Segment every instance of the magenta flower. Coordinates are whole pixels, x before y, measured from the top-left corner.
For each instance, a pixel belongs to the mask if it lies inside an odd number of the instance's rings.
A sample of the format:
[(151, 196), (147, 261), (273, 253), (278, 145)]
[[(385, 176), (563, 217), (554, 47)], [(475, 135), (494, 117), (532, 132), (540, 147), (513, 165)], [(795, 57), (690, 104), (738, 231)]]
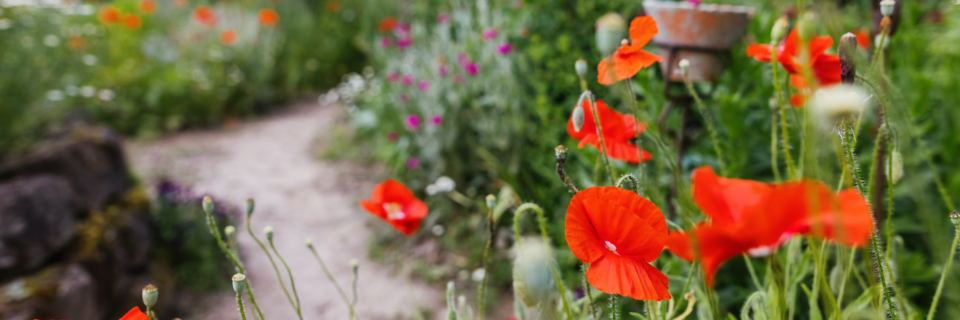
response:
[(456, 74), (454, 77), (454, 82), (457, 83), (462, 83), (464, 79), (463, 75), (461, 74)]
[(702, 3), (701, 2), (700, 0), (687, 0), (687, 2), (693, 4), (694, 6), (698, 6)]
[(400, 97), (401, 102), (404, 103), (408, 102), (409, 100), (409, 98), (407, 94), (401, 94)]
[(413, 169), (417, 168), (419, 164), (419, 160), (418, 159), (414, 157), (415, 158), (409, 158), (406, 163), (407, 168), (409, 169)]
[(437, 18), (437, 22), (441, 24), (445, 24), (449, 22), (449, 15), (446, 13), (440, 13)]
[(414, 80), (412, 75), (404, 75), (402, 79), (402, 84), (405, 85), (410, 85), (412, 84)]
[(400, 80), (400, 76), (399, 75), (397, 72), (392, 72), (388, 74), (388, 81), (392, 83), (394, 83)]
[(405, 121), (405, 124), (408, 129), (412, 131), (414, 131), (418, 129), (420, 123), (420, 119), (418, 115), (408, 115)]
[(408, 37), (403, 37), (397, 41), (397, 45), (398, 49), (402, 50), (408, 47), (412, 44), (412, 38)]
[(458, 54), (457, 59), (460, 64), (466, 64), (470, 62), (472, 62), (471, 61), (465, 52), (461, 52), (459, 53)]
[(439, 125), (441, 124), (443, 120), (443, 116), (441, 115), (432, 115), (430, 119), (430, 123), (434, 125)]
[(383, 37), (381, 40), (381, 47), (384, 48), (389, 48), (392, 44), (392, 39), (388, 37)]
[(477, 74), (479, 72), (479, 68), (478, 67), (475, 63), (471, 62), (464, 67), (464, 68), (467, 73), (472, 76)]
[(497, 32), (496, 29), (490, 29), (483, 31), (482, 34), (483, 39), (488, 40), (490, 40), (496, 37), (497, 36)]
[(499, 54), (504, 55), (511, 53), (513, 50), (512, 44), (508, 43), (504, 43), (506, 44), (499, 45), (497, 46), (497, 50)]
[(441, 65), (439, 68), (438, 72), (441, 77), (445, 76), (449, 73), (448, 69), (445, 65)]
[(429, 89), (430, 85), (429, 81), (423, 80), (421, 80), (418, 84), (418, 86), (419, 90), (424, 91), (430, 90)]

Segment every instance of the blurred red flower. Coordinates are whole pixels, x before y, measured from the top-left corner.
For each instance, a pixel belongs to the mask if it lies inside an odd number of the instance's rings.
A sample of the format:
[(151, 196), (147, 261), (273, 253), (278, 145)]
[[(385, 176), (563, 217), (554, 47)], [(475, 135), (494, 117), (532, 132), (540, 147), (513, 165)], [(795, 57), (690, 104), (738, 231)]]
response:
[(417, 231), (421, 224), (421, 220), (427, 216), (428, 208), (424, 202), (414, 197), (413, 193), (403, 184), (393, 179), (389, 179), (375, 186), (372, 192), (371, 200), (362, 200), (360, 203), (363, 208), (372, 214), (392, 225), (394, 228), (408, 236)]
[(267, 8), (259, 10), (259, 21), (262, 26), (270, 26), (275, 25), (279, 22), (279, 17), (276, 11), (272, 9)]
[(328, 11), (331, 12), (337, 12), (339, 11), (341, 6), (339, 2), (335, 0), (329, 0), (326, 5)]
[(142, 13), (151, 13), (155, 11), (157, 7), (157, 3), (153, 0), (143, 0), (139, 3), (139, 7)]
[(565, 237), (573, 254), (582, 262), (590, 264), (586, 274), (587, 280), (600, 291), (627, 296), (637, 300), (652, 300), (659, 301), (671, 298), (668, 289), (668, 278), (649, 263), (657, 259), (663, 249), (667, 234), (667, 226), (661, 211), (651, 202), (633, 192), (616, 187), (591, 187), (577, 193), (571, 200), (565, 219)]
[(68, 40), (69, 46), (73, 49), (81, 49), (86, 46), (85, 45), (85, 41), (82, 37), (78, 36), (70, 36)]
[(118, 320), (150, 320), (148, 316), (142, 312), (140, 311), (138, 307), (134, 307), (131, 309), (122, 317)]
[(119, 23), (121, 18), (121, 14), (120, 10), (113, 6), (104, 6), (100, 11), (98, 17), (101, 23), (106, 25)]
[[(631, 43), (622, 45), (614, 52), (612, 56), (604, 59), (598, 64), (598, 83), (606, 85), (610, 85), (622, 80), (633, 77), (639, 70), (662, 60), (661, 57), (646, 51), (642, 48), (659, 32), (655, 21), (651, 16), (644, 16), (633, 19), (629, 31)], [(608, 65), (612, 60), (613, 68), (613, 78), (608, 70)]]
[[(699, 255), (708, 285), (712, 285), (716, 271), (726, 260), (745, 253), (755, 257), (769, 255), (796, 233), (836, 241), (847, 246), (862, 246), (868, 241), (873, 229), (873, 222), (868, 205), (858, 192), (850, 188), (835, 195), (824, 183), (804, 180), (775, 184), (767, 184), (756, 181), (717, 177), (711, 167), (700, 167), (693, 172), (693, 196), (696, 203), (710, 221), (697, 224), (692, 231), (696, 236), (699, 249)], [(668, 249), (676, 255), (688, 261), (698, 260), (690, 244), (690, 235), (684, 231), (671, 231), (666, 240)]]
[[(623, 115), (618, 112), (608, 108), (602, 100), (596, 100), (596, 107), (599, 117), (606, 149), (609, 157), (637, 164), (641, 159), (636, 145), (630, 141), (645, 130), (645, 125), (634, 120), (633, 115)], [(597, 133), (597, 128), (589, 102), (585, 99), (582, 105), (585, 114), (584, 123), (579, 132), (575, 130), (572, 117), (568, 120), (567, 131), (572, 138), (580, 141), (578, 147), (582, 148), (586, 145), (592, 145), (602, 152), (600, 137)], [(653, 156), (643, 149), (642, 161), (649, 161)]]
[(188, 0), (174, 0), (174, 5), (179, 8), (180, 8), (184, 7), (188, 5)]
[(123, 26), (129, 29), (139, 29), (142, 25), (142, 21), (140, 17), (138, 15), (134, 14), (127, 14), (123, 16)]
[(398, 24), (398, 20), (394, 17), (390, 16), (390, 17), (385, 18), (379, 22), (378, 29), (381, 32), (387, 32), (393, 30)]
[(210, 26), (215, 26), (217, 23), (217, 18), (212, 8), (208, 6), (200, 6), (195, 9), (194, 14), (194, 19), (198, 22), (205, 25)]
[(858, 29), (853, 32), (857, 39), (858, 46), (866, 50), (870, 48), (871, 44), (871, 35), (869, 31), (865, 29)]
[[(840, 61), (837, 55), (825, 54), (826, 50), (832, 47), (833, 41), (830, 36), (815, 37), (807, 45), (810, 57), (812, 72), (819, 86), (829, 86), (840, 83), (841, 79), (840, 72)], [(777, 46), (777, 59), (784, 68), (790, 75), (790, 81), (792, 86), (801, 92), (791, 97), (792, 104), (796, 107), (803, 106), (809, 85), (801, 72), (802, 68), (799, 61), (801, 42), (798, 32), (795, 28), (782, 44)], [(752, 44), (747, 49), (747, 56), (762, 62), (771, 62), (771, 45)]]
[(231, 45), (235, 43), (237, 38), (237, 33), (233, 30), (226, 30), (222, 32), (221, 33), (221, 42), (227, 45)]

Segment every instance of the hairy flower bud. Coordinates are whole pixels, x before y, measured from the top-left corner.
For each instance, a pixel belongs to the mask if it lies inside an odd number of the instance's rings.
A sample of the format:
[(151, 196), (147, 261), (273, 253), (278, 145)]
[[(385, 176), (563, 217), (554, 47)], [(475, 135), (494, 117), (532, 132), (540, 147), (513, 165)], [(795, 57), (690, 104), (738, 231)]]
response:
[(841, 38), (838, 50), (841, 68), (841, 82), (845, 84), (853, 84), (855, 79), (856, 71), (856, 67), (854, 59), (857, 49), (857, 37), (852, 33), (846, 33)]
[(496, 203), (496, 196), (495, 196), (492, 194), (488, 194), (485, 199), (485, 202), (488, 209), (492, 209), (495, 207)]
[(264, 227), (263, 231), (268, 241), (272, 241), (273, 237), (273, 230), (272, 226), (267, 225), (269, 226)]
[(151, 284), (149, 284), (142, 289), (142, 298), (144, 303), (147, 308), (152, 308), (156, 303), (158, 299), (158, 288)]
[(581, 105), (579, 103), (574, 109), (572, 115), (572, 121), (576, 132), (579, 132), (582, 128), (584, 124), (585, 118), (585, 113)]
[(215, 206), (211, 197), (207, 196), (204, 196), (202, 200), (202, 207), (204, 211), (208, 214), (212, 214), (214, 209), (215, 209)]
[(568, 149), (564, 146), (562, 145), (558, 145), (555, 149), (555, 159), (557, 162), (561, 162), (565, 161), (567, 154)]
[(575, 63), (575, 70), (576, 74), (580, 77), (585, 77), (587, 73), (588, 69), (587, 63), (586, 60), (582, 59), (578, 59)]
[(686, 79), (689, 75), (689, 68), (690, 64), (689, 60), (685, 59), (682, 59), (678, 64), (683, 75)]
[(789, 26), (789, 22), (786, 16), (782, 16), (776, 20), (771, 30), (771, 39), (774, 44), (778, 43), (786, 37)]
[(245, 275), (238, 273), (233, 276), (232, 277), (232, 284), (234, 291), (238, 294), (242, 293), (244, 290), (246, 286), (246, 279)]
[(603, 56), (609, 56), (618, 48), (619, 44), (624, 37), (624, 35), (626, 28), (626, 22), (619, 14), (611, 12), (606, 14), (599, 19), (596, 24), (596, 41), (598, 49)]
[(882, 0), (884, 1), (880, 1), (880, 10), (883, 17), (888, 17), (892, 15), (896, 2), (892, 0)]
[(519, 248), (516, 259), (514, 260), (513, 275), (514, 291), (527, 307), (533, 307), (541, 302), (549, 299), (551, 294), (555, 292), (553, 289), (555, 285), (551, 273), (549, 265), (551, 257), (546, 255), (547, 245), (539, 237), (529, 237), (522, 239), (522, 244)]
[(806, 11), (798, 23), (797, 30), (798, 28), (798, 34), (804, 42), (808, 42), (813, 39), (817, 32), (817, 27), (818, 19), (816, 14), (810, 11)]
[(245, 209), (246, 214), (248, 218), (253, 212), (255, 207), (255, 203), (253, 199), (247, 199)]

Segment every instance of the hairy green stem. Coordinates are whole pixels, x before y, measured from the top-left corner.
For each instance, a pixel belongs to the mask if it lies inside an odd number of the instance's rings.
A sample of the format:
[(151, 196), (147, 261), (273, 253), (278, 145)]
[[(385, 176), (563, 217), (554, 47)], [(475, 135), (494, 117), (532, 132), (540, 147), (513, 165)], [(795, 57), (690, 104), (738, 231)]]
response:
[(752, 280), (757, 289), (762, 291), (763, 287), (760, 282), (755, 270), (750, 260), (750, 258), (747, 254), (743, 254), (744, 261), (747, 267)]
[(478, 302), (478, 320), (482, 320), (485, 308), (486, 292), (486, 283), (488, 271), (488, 264), (490, 251), (495, 235), (495, 226), (493, 216), (493, 208), (489, 208), (487, 216), (488, 237), (483, 254), (482, 266), (484, 274), (479, 287)]
[(587, 264), (581, 264), (581, 268), (583, 275), (583, 283), (585, 295), (588, 297), (589, 306), (593, 319), (599, 319), (597, 313), (594, 299), (593, 299), (590, 285), (586, 277), (587, 268)]
[[(610, 159), (609, 159), (601, 124), (598, 114), (598, 110), (594, 95), (591, 91), (584, 91), (581, 95), (578, 104), (579, 106), (585, 97), (590, 104), (590, 105), (596, 126), (596, 130), (601, 144), (600, 152), (611, 177), (611, 182), (616, 181), (616, 175)], [(597, 184), (600, 184), (598, 180)]]
[(779, 81), (778, 70), (777, 51), (776, 49), (777, 43), (771, 43), (771, 65), (774, 89), (777, 95), (779, 108), (779, 114), (781, 130), (782, 147), (787, 168), (786, 180), (790, 180), (793, 179), (796, 173), (792, 157), (789, 150), (789, 135), (786, 117), (786, 103), (784, 99), (782, 89)]
[(960, 242), (960, 228), (955, 228), (955, 236), (950, 248), (950, 252), (946, 261), (930, 308), (926, 319), (930, 320), (934, 319), (934, 316), (941, 293), (947, 276), (951, 269), (952, 264), (957, 247)]
[[(642, 143), (642, 136), (639, 131), (641, 131), (639, 122), (640, 120), (640, 107), (636, 97), (636, 93), (635, 93), (631, 83), (632, 80), (629, 79), (622, 81), (628, 89), (628, 94), (632, 103), (632, 111), (634, 115), (634, 123), (636, 134), (636, 145), (638, 149), (638, 168), (641, 182), (645, 178)], [(641, 184), (636, 186), (638, 195), (643, 196), (643, 185)]]
[(869, 70), (872, 71), (878, 65), (878, 61), (881, 60), (881, 54), (884, 44), (886, 37), (887, 29), (885, 27), (881, 29), (880, 38), (876, 47), (874, 53)]
[(636, 192), (637, 194), (642, 196), (637, 178), (632, 175), (628, 173), (624, 175), (617, 181), (615, 185), (616, 187), (626, 189), (623, 185), (624, 183), (629, 181), (634, 187), (632, 191)]
[[(307, 248), (312, 252), (312, 253), (320, 265), (325, 275), (328, 279), (334, 286), (340, 296), (349, 309), (351, 319), (355, 317), (355, 312), (353, 306), (342, 289), (337, 282), (333, 276), (329, 271), (322, 259), (314, 248), (311, 246)], [(356, 281), (354, 281), (354, 288), (356, 288)], [(354, 290), (354, 294), (356, 290)]]
[[(237, 270), (242, 274), (246, 274), (245, 270), (237, 257), (234, 256), (223, 241), (217, 225), (212, 216), (212, 212), (208, 211), (204, 209), (207, 218), (208, 226), (222, 251), (226, 254), (228, 258), (234, 265)], [(247, 290), (247, 294), (254, 309), (260, 317), (260, 319), (265, 319), (256, 302), (253, 292), (253, 289), (248, 279), (246, 283)]]
[(771, 141), (770, 145), (771, 159), (771, 165), (776, 183), (781, 181), (779, 169), (779, 164), (777, 160), (777, 153), (778, 155), (777, 146), (777, 142), (778, 138), (777, 131), (777, 117), (775, 112), (771, 112)]
[(710, 134), (713, 146), (718, 158), (718, 162), (722, 176), (727, 176), (726, 168), (725, 167), (721, 148), (720, 148), (716, 130), (709, 113), (695, 89), (692, 82), (687, 75), (684, 75), (684, 81), (689, 92), (694, 99)]
[(569, 308), (562, 280), (560, 273), (553, 260), (549, 238), (546, 229), (546, 224), (542, 208), (536, 204), (530, 203), (525, 203), (518, 207), (514, 215), (514, 226), (515, 236), (518, 248), (521, 248), (520, 227), (520, 218), (522, 213), (529, 210), (533, 211), (538, 215), (541, 234), (543, 239), (547, 258), (551, 273), (556, 283), (557, 289), (562, 301), (564, 310), (568, 319), (574, 319)]
[(297, 313), (298, 317), (302, 320), (301, 305), (296, 289), (293, 275), (288, 265), (282, 257), (275, 247), (274, 242), (268, 236), (268, 242), (270, 246), (274, 253), (284, 266), (288, 274), (291, 286), (292, 293), (295, 299), (296, 303), (295, 310)]
[(240, 314), (243, 320), (246, 320), (246, 316), (244, 310), (242, 301), (240, 293), (236, 293), (236, 298), (239, 309)]
[(255, 241), (260, 247), (268, 258), (274, 270), (281, 288), (292, 307), (297, 311), (298, 307), (290, 295), (285, 285), (279, 270), (270, 252), (266, 247), (251, 229), (250, 219), (251, 215), (247, 215), (246, 223), (246, 228), (249, 234)]

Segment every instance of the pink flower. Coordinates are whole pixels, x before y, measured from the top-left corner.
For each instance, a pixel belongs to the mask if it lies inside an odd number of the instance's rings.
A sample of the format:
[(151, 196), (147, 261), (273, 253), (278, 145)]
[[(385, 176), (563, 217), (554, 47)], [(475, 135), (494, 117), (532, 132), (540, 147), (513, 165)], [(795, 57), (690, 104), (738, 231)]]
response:
[(424, 91), (430, 90), (429, 89), (430, 85), (429, 81), (423, 80), (421, 80), (418, 84), (418, 86), (419, 90)]
[(400, 38), (397, 42), (397, 47), (402, 50), (408, 47), (412, 44), (412, 38), (408, 37)]
[(437, 22), (441, 24), (445, 24), (449, 22), (449, 15), (446, 13), (440, 13), (437, 18)]
[(472, 76), (477, 74), (479, 72), (479, 68), (478, 67), (475, 63), (471, 62), (464, 67), (468, 74)]
[(419, 160), (416, 158), (409, 158), (406, 163), (407, 168), (409, 169), (413, 169), (417, 168), (419, 164)]
[(496, 37), (497, 36), (497, 32), (496, 29), (490, 29), (483, 31), (482, 34), (483, 39), (488, 40), (490, 40)]
[(388, 140), (392, 142), (394, 142), (398, 141), (399, 137), (399, 135), (397, 132), (393, 131), (388, 133)]
[(430, 119), (431, 124), (435, 125), (439, 125), (441, 124), (443, 120), (443, 116), (441, 115), (432, 115)]
[(497, 46), (497, 50), (499, 54), (504, 55), (511, 53), (513, 50), (512, 46), (509, 42), (504, 44), (500, 45)]
[(418, 115), (408, 115), (406, 119), (405, 124), (408, 129), (412, 131), (414, 131), (418, 129), (420, 121), (420, 119)]
[(401, 94), (400, 97), (401, 102), (404, 103), (408, 102), (409, 100), (409, 98), (407, 94)]
[(412, 84), (414, 80), (412, 75), (404, 75), (402, 79), (402, 84), (405, 85), (410, 85)]
[(445, 65), (441, 65), (439, 68), (438, 72), (441, 77), (445, 76), (449, 73), (448, 69)]
[(462, 83), (464, 79), (463, 75), (461, 74), (456, 74), (454, 77), (454, 82), (457, 83)]
[(694, 6), (698, 6), (702, 3), (701, 2), (700, 0), (687, 0), (687, 2), (693, 4)]
[(381, 40), (381, 47), (384, 48), (389, 48), (392, 44), (392, 39), (388, 37), (383, 37)]
[(457, 58), (459, 63), (462, 64), (468, 64), (466, 63), (472, 62), (471, 61), (465, 52), (459, 52)]
[(388, 81), (392, 83), (394, 83), (400, 80), (400, 76), (399, 75), (397, 72), (392, 72), (388, 74)]

